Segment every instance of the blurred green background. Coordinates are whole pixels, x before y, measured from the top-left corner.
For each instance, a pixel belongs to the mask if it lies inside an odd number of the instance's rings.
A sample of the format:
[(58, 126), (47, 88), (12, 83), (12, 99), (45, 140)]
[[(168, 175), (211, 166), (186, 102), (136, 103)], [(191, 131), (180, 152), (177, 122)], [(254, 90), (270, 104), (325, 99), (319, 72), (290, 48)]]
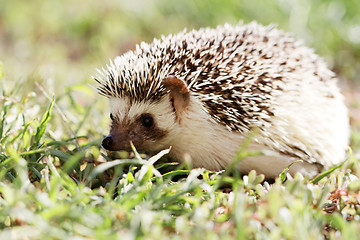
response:
[(254, 0), (248, 1), (242, 0), (211, 0), (207, 1), (199, 0), (157, 0), (153, 1), (143, 0), (110, 0), (106, 1), (88, 0), (34, 0), (30, 1), (24, 0), (0, 0), (0, 57), (4, 65), (6, 75), (19, 77), (31, 74), (38, 74), (44, 78), (55, 78), (57, 83), (71, 84), (87, 80), (96, 66), (102, 66), (111, 58), (133, 48), (139, 41), (149, 41), (163, 34), (175, 33), (185, 28), (189, 29), (210, 26), (215, 26), (227, 22), (235, 24), (240, 20), (247, 22), (255, 20), (263, 24), (276, 24), (282, 29), (292, 32), (299, 38), (303, 39), (321, 55), (340, 76), (355, 82), (360, 72), (360, 0), (274, 0), (268, 1)]
[[(155, 37), (188, 29), (219, 25), (226, 22), (234, 24), (242, 20), (246, 23), (254, 20), (263, 24), (276, 24), (280, 28), (293, 33), (298, 38), (302, 39), (327, 61), (329, 65), (338, 75), (349, 99), (357, 98), (355, 88), (348, 88), (349, 84), (354, 85), (359, 81), (360, 69), (360, 0), (269, 0), (265, 1), (255, 0), (211, 0), (207, 1), (203, 0), (109, 0), (105, 1), (91, 0), (0, 0), (0, 59), (5, 77), (5, 86), (14, 84), (18, 81), (29, 81), (28, 88), (34, 88), (31, 82), (39, 82), (50, 95), (54, 93), (60, 103), (62, 94), (67, 91), (79, 91), (72, 100), (81, 105), (89, 105), (89, 99), (93, 99), (96, 93), (87, 84), (94, 84), (90, 76), (96, 74), (95, 68), (104, 66), (110, 59), (130, 49), (134, 49), (136, 44), (142, 41), (150, 41)], [(347, 100), (353, 109), (358, 105), (358, 101)], [(35, 89), (25, 89), (25, 91), (38, 91)], [(360, 115), (353, 110), (353, 116)], [(42, 101), (39, 95), (39, 104)]]

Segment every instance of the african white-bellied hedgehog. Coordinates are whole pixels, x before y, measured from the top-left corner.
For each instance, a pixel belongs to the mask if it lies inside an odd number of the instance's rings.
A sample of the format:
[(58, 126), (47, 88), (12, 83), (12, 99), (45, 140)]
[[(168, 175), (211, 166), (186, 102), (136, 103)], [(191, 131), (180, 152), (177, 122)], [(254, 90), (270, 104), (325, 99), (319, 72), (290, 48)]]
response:
[(248, 147), (248, 151), (259, 150), (264, 154), (245, 158), (238, 165), (239, 170), (245, 173), (253, 169), (271, 178), (275, 177), (291, 163), (297, 160), (304, 160), (291, 166), (289, 173), (299, 172), (309, 175), (317, 174), (323, 167), (327, 168), (344, 160), (348, 143), (349, 127), (346, 107), (337, 85), (337, 79), (322, 60), (311, 50), (285, 33), (270, 26), (266, 28), (254, 22), (249, 24), (228, 25), (220, 26), (215, 29), (206, 28), (155, 39), (151, 44), (141, 43), (134, 51), (130, 51), (112, 61), (95, 79), (99, 83), (98, 90), (100, 94), (108, 97), (110, 101), (112, 121), (110, 135), (103, 140), (102, 146), (111, 151), (130, 150), (130, 141), (140, 150), (154, 152), (171, 146), (170, 156), (181, 162), (190, 159), (194, 167), (203, 167), (210, 170), (219, 170), (227, 167), (250, 132), (255, 131), (252, 143)]

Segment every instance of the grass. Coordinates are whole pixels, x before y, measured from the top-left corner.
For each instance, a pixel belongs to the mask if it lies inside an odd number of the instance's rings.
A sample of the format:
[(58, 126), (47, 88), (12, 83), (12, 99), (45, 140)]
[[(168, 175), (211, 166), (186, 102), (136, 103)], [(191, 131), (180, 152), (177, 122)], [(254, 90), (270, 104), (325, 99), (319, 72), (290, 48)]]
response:
[[(357, 239), (360, 233), (360, 168), (359, 161), (360, 138), (357, 115), (359, 103), (355, 93), (360, 55), (356, 35), (358, 1), (294, 1), (225, 1), (220, 4), (216, 1), (157, 1), (145, 4), (139, 9), (124, 1), (102, 4), (92, 0), (85, 4), (66, 0), (61, 3), (54, 1), (0, 1), (0, 34), (5, 37), (0, 40), (1, 59), (0, 73), (0, 239), (235, 239)], [(352, 86), (350, 90), (345, 88), (352, 121), (352, 149), (345, 163), (310, 180), (299, 176), (285, 178), (285, 173), (273, 183), (263, 182), (263, 176), (252, 172), (243, 177), (229, 170), (215, 173), (200, 169), (191, 169), (166, 160), (166, 150), (150, 158), (144, 154), (122, 152), (108, 155), (100, 146), (102, 137), (107, 133), (108, 113), (104, 108), (107, 102), (87, 85), (92, 83), (88, 76), (95, 73), (95, 68), (104, 65), (109, 58), (119, 54), (142, 40), (188, 28), (220, 24), (227, 21), (235, 24), (240, 18), (246, 21), (256, 20), (265, 24), (276, 22), (280, 27), (293, 32), (305, 40), (327, 59), (344, 83)], [(248, 154), (244, 149), (239, 152), (239, 160)], [(259, 12), (262, 3), (264, 11)]]

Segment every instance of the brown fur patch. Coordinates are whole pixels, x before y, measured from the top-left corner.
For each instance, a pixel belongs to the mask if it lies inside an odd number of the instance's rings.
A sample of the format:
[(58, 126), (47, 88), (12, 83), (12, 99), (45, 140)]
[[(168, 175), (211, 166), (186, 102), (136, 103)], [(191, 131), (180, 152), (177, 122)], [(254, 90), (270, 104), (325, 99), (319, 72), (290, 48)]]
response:
[(137, 150), (147, 150), (147, 148), (151, 147), (151, 144), (159, 140), (167, 135), (167, 131), (163, 130), (157, 127), (156, 120), (154, 117), (154, 124), (150, 127), (146, 127), (142, 125), (142, 119), (144, 116), (144, 114), (139, 116), (136, 120), (131, 122), (127, 121), (117, 122), (116, 120), (112, 122), (110, 133), (110, 135), (113, 139), (113, 145), (111, 151), (125, 150), (130, 151), (131, 149), (130, 142), (133, 143)]

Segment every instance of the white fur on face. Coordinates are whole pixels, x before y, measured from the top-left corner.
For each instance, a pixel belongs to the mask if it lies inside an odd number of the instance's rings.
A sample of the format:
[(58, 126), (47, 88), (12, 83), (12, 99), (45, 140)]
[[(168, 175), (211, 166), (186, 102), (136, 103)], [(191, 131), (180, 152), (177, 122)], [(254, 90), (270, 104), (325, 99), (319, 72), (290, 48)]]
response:
[(116, 119), (121, 122), (123, 122), (129, 110), (129, 99), (124, 97), (125, 98), (119, 98), (111, 97), (109, 100), (110, 104), (110, 108), (111, 112)]
[(141, 115), (147, 113), (152, 115), (157, 125), (160, 129), (166, 130), (173, 127), (175, 120), (175, 115), (172, 109), (169, 99), (165, 97), (161, 101), (157, 102), (135, 102), (131, 104), (128, 97), (118, 98), (114, 98), (113, 96), (110, 100), (110, 106), (111, 112), (114, 116), (120, 122), (127, 121), (131, 122), (138, 118)]
[[(175, 118), (175, 114), (173, 111), (169, 97), (165, 96), (164, 98), (157, 102), (135, 102), (131, 103), (128, 97), (116, 98), (110, 98), (110, 105), (111, 111), (116, 121), (121, 128), (122, 125), (126, 128), (128, 124), (135, 122), (142, 114), (151, 114), (154, 120), (155, 125), (156, 129), (162, 130), (167, 133), (172, 132), (176, 125)], [(146, 150), (151, 151), (149, 152), (158, 151), (167, 148), (170, 146), (167, 141), (163, 141), (160, 139), (157, 141), (150, 141), (144, 142), (144, 148), (146, 145)], [(135, 133), (139, 135), (145, 134), (147, 133), (137, 132)]]

